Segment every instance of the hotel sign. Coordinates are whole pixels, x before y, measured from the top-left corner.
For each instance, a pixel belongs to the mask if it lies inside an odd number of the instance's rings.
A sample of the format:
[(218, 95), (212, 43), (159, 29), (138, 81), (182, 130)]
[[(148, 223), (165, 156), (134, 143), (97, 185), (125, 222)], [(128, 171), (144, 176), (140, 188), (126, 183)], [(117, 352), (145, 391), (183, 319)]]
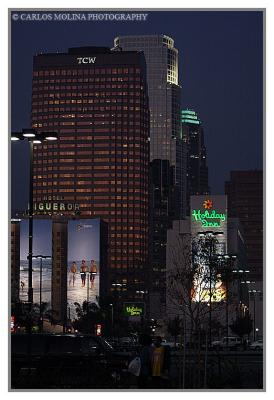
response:
[(223, 222), (225, 222), (227, 218), (226, 211), (222, 209), (220, 210), (216, 209), (212, 206), (214, 205), (213, 201), (209, 198), (208, 198), (203, 201), (201, 209), (192, 209), (191, 213), (192, 221), (199, 224), (201, 228), (219, 228), (221, 227)]
[(81, 209), (80, 208), (79, 204), (73, 203), (50, 202), (40, 202), (38, 203), (34, 203), (33, 208), (34, 206), (34, 211), (54, 212), (71, 211), (78, 211)]
[(140, 317), (144, 315), (144, 303), (124, 303), (124, 315), (128, 317)]

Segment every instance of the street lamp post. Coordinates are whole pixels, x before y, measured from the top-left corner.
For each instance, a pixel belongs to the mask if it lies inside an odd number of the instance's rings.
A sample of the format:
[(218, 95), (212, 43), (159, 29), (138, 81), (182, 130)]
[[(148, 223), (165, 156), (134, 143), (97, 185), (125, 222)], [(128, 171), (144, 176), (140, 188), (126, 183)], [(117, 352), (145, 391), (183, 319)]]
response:
[(34, 259), (40, 259), (40, 267), (39, 274), (40, 278), (39, 291), (39, 329), (41, 333), (43, 330), (43, 321), (42, 302), (42, 273), (43, 259), (51, 259), (51, 256), (36, 255), (36, 256), (31, 257)]
[(87, 304), (89, 304), (89, 286), (90, 276), (90, 272), (87, 271), (86, 273), (87, 275)]
[(50, 141), (57, 140), (57, 132), (39, 132), (34, 129), (23, 129), (22, 132), (15, 132), (11, 133), (11, 141), (27, 140), (29, 144), (29, 153), (30, 151), (29, 160), (29, 202), (28, 209), (29, 231), (29, 240), (28, 263), (28, 302), (31, 308), (33, 301), (32, 269), (33, 247), (33, 144), (40, 144), (45, 141)]
[(250, 302), (250, 294), (254, 295), (253, 296), (253, 341), (257, 340), (256, 339), (256, 294), (259, 293), (260, 295), (261, 291), (260, 290), (252, 289), (254, 290), (249, 290), (249, 304)]
[(225, 281), (226, 299), (226, 343), (228, 346), (229, 326), (229, 307), (230, 295), (229, 290), (230, 290), (229, 286), (229, 282), (232, 278), (233, 269), (232, 268), (232, 263), (236, 261), (237, 256), (236, 255), (224, 254), (225, 255), (221, 255), (218, 257), (221, 261), (225, 263), (225, 267), (222, 266), (220, 272), (224, 272)]
[(113, 304), (112, 303), (108, 305), (112, 306), (111, 307), (111, 328), (112, 338), (114, 336), (113, 327), (114, 329), (113, 322), (114, 324), (113, 315)]

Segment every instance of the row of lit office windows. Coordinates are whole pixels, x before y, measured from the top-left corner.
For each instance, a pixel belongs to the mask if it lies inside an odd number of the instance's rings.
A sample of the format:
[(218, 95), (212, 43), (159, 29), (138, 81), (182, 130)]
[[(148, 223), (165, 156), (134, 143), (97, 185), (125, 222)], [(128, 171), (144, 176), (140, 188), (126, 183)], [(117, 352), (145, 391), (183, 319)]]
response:
[(118, 126), (121, 125), (130, 126), (134, 126), (137, 128), (141, 126), (144, 126), (144, 122), (140, 120), (140, 117), (131, 121), (128, 117), (122, 120), (112, 119), (114, 120), (94, 120), (78, 121), (80, 120), (72, 121), (63, 121), (57, 116), (53, 116), (41, 115), (36, 117), (37, 123), (34, 123), (33, 126), (34, 128), (38, 126), (43, 120), (50, 121), (57, 127), (62, 126), (77, 126), (75, 127), (82, 126), (89, 127), (92, 132), (98, 132), (98, 126), (102, 126), (104, 127), (102, 131), (107, 133), (112, 126), (116, 126), (119, 130)]
[[(76, 143), (63, 143), (59, 144), (58, 149), (76, 149), (77, 154), (87, 154), (91, 153), (95, 157), (98, 155), (111, 155), (116, 154), (133, 155), (135, 154), (133, 150), (124, 150), (126, 148), (135, 148), (134, 144), (137, 143), (136, 147), (140, 148), (140, 144), (144, 144), (146, 141), (146, 139), (142, 139), (140, 138), (134, 139), (134, 143), (128, 143), (131, 139), (126, 136), (122, 136), (115, 135), (110, 138), (116, 141), (122, 141), (119, 145), (123, 148), (123, 151), (119, 150), (115, 151), (115, 150), (109, 151), (111, 150), (97, 150), (92, 148), (92, 143), (86, 144), (88, 143), (78, 143), (78, 139)], [(47, 147), (43, 146), (42, 149), (44, 150), (48, 150), (48, 155), (53, 154), (51, 153), (57, 151), (57, 147), (47, 146)], [(88, 150), (78, 150), (78, 148), (85, 148)]]
[[(143, 86), (138, 82), (134, 83), (114, 84), (103, 83), (99, 84), (79, 85), (75, 85), (73, 86), (69, 85), (63, 86), (55, 85), (44, 86), (46, 85), (33, 86), (33, 98), (42, 97), (48, 94), (49, 91), (54, 91), (56, 97), (62, 97), (71, 96), (71, 92), (67, 91), (75, 90), (80, 94), (89, 89), (89, 93), (96, 93), (93, 89), (100, 89), (100, 95), (101, 94), (105, 95), (110, 95), (118, 92), (112, 92), (108, 91), (105, 93), (101, 90), (108, 89), (126, 89), (126, 90), (130, 89), (134, 91), (138, 91), (143, 90)], [(36, 94), (37, 91), (41, 94)]]
[[(120, 125), (129, 126), (134, 126), (137, 128), (144, 125), (140, 120), (130, 121), (126, 119), (122, 121), (115, 120), (91, 121), (62, 121), (58, 118), (49, 118), (46, 116), (36, 117), (36, 121), (41, 121), (45, 120), (47, 121), (52, 120), (52, 122), (38, 122), (33, 124), (33, 128), (41, 127), (49, 125), (58, 127), (61, 126), (83, 126), (87, 127), (87, 126), (91, 128), (92, 132), (108, 132), (108, 129), (111, 125), (116, 127)], [(96, 126), (104, 126), (104, 128), (99, 130)], [(137, 109), (139, 107), (136, 107), (136, 111)]]
[(57, 118), (62, 119), (60, 118), (67, 119), (75, 119), (79, 121), (83, 119), (85, 120), (97, 122), (98, 120), (104, 122), (109, 120), (112, 121), (115, 117), (115, 120), (122, 121), (126, 119), (134, 119), (139, 120), (141, 117), (140, 113), (133, 113), (119, 114), (119, 116), (116, 112), (115, 114), (104, 113), (96, 114), (98, 113), (82, 114), (77, 114), (73, 113), (69, 114), (49, 114), (47, 111), (43, 112), (40, 110), (39, 114), (35, 117), (37, 120), (42, 119), (54, 119), (52, 118), (59, 119)]
[[(95, 165), (95, 163), (109, 163), (111, 162), (119, 164), (120, 163), (138, 163), (139, 165), (139, 159), (138, 154), (135, 153), (136, 158), (131, 158), (125, 157), (125, 156), (129, 155), (125, 152), (124, 153), (120, 152), (120, 157), (104, 158), (98, 158), (94, 157), (94, 155), (92, 151), (91, 151), (85, 150), (87, 151), (61, 151), (57, 154), (61, 157), (62, 156), (76, 156), (76, 159), (77, 158), (83, 155), (89, 155), (93, 157), (88, 159), (93, 162), (90, 166), (90, 170), (97, 169), (109, 169), (110, 165)], [(45, 153), (40, 153), (36, 154), (36, 158), (44, 158), (57, 156), (58, 155), (53, 152), (43, 152)], [(138, 169), (138, 165), (136, 165), (135, 168)], [(123, 153), (124, 157), (120, 158)]]
[(84, 76), (82, 75), (70, 77), (65, 78), (61, 76), (40, 77), (34, 76), (32, 81), (34, 86), (39, 85), (50, 84), (54, 84), (54, 85), (58, 84), (65, 85), (69, 83), (76, 83), (77, 85), (85, 83), (104, 82), (127, 82), (132, 81), (139, 82), (144, 80), (143, 76), (139, 74), (130, 74), (127, 76), (123, 75), (117, 76), (116, 74), (112, 75), (105, 75), (101, 74), (96, 76), (92, 74), (85, 73)]
[[(32, 96), (33, 99), (55, 99), (55, 100), (59, 99), (64, 98), (68, 99), (72, 97), (76, 99), (84, 97), (95, 98), (93, 97), (97, 98), (104, 99), (106, 103), (109, 100), (113, 102), (114, 101), (113, 97), (117, 98), (117, 102), (126, 101), (125, 97), (131, 96), (132, 97), (136, 97), (138, 98), (142, 96), (139, 91), (131, 90), (133, 91), (112, 91), (114, 92), (109, 91), (103, 92), (104, 91), (97, 92), (93, 91), (77, 92), (44, 92), (41, 94)], [(54, 102), (58, 105), (59, 103)]]
[[(82, 102), (75, 106), (65, 105), (62, 108), (57, 105), (53, 107), (44, 107), (41, 103), (39, 108), (32, 108), (32, 114), (40, 114), (51, 112), (72, 112), (83, 113), (88, 111), (98, 112), (113, 111), (110, 106), (101, 105), (99, 106), (82, 106), (82, 104), (96, 104), (100, 103), (100, 102), (97, 98), (94, 102), (91, 98), (91, 100), (83, 99)], [(126, 104), (135, 104), (135, 99), (128, 99)], [(122, 111), (122, 106), (117, 106), (115, 111)], [(127, 111), (135, 111), (135, 107), (130, 106)], [(141, 111), (143, 111), (144, 115), (148, 114), (146, 107)], [(116, 117), (120, 115), (119, 113), (115, 112), (111, 117)], [(128, 112), (122, 114), (123, 118), (128, 116)], [(66, 104), (70, 104), (72, 103), (69, 99)], [(105, 103), (103, 100), (101, 103)]]
[(107, 68), (103, 67), (97, 68), (91, 68), (83, 67), (85, 68), (70, 69), (72, 68), (64, 69), (58, 69), (52, 70), (54, 69), (42, 70), (34, 70), (33, 72), (33, 76), (56, 76), (60, 75), (62, 76), (79, 75), (108, 74), (139, 74), (141, 70), (139, 69), (141, 68)]

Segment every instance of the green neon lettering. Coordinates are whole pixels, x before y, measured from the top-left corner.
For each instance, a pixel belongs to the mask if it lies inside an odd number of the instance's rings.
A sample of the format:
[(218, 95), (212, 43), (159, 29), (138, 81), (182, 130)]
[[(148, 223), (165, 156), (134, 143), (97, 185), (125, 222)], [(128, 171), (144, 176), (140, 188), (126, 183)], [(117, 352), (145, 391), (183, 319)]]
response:
[(130, 315), (131, 316), (137, 316), (142, 314), (142, 308), (133, 306), (127, 306), (126, 309), (126, 313)]
[[(226, 219), (226, 214), (222, 213), (217, 213), (216, 210), (209, 211), (207, 210), (203, 212), (200, 210), (193, 210), (192, 213), (192, 220), (195, 221), (201, 221), (202, 226), (205, 227), (220, 227), (222, 221), (223, 223)], [(216, 221), (207, 221), (209, 220), (218, 220)]]

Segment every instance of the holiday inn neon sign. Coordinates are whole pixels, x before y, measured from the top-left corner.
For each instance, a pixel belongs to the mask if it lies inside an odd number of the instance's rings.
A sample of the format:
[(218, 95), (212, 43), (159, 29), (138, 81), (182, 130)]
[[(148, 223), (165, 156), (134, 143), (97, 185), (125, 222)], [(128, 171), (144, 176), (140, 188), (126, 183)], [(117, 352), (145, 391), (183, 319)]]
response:
[(204, 227), (220, 227), (222, 222), (226, 221), (226, 215), (227, 214), (218, 212), (215, 210), (210, 210), (213, 206), (213, 201), (208, 199), (203, 203), (203, 208), (204, 206), (205, 210), (192, 210), (192, 220), (196, 222), (200, 222), (203, 228)]

